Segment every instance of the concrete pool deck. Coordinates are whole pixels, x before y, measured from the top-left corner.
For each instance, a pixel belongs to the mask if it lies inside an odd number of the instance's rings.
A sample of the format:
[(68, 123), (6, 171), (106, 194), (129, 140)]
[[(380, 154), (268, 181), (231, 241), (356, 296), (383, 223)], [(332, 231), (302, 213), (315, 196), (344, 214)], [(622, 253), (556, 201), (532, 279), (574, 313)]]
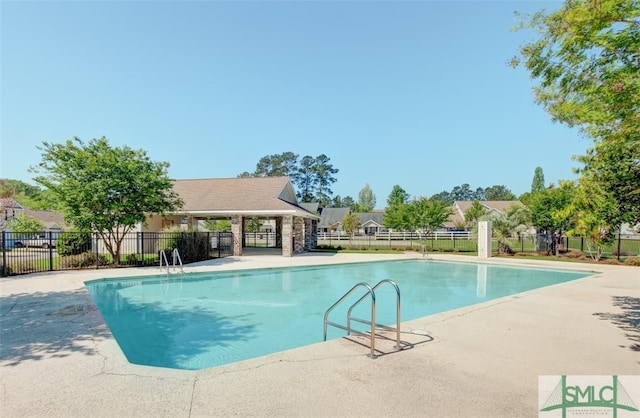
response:
[[(384, 416), (417, 417), (538, 417), (538, 375), (640, 375), (640, 267), (538, 261), (500, 258), (485, 261), (489, 263), (595, 271), (592, 276), (402, 323), (402, 340), (408, 344), (407, 349), (397, 352), (383, 340), (377, 346), (383, 353), (377, 360), (368, 359), (368, 340), (340, 339), (201, 371), (183, 371), (128, 364), (83, 284), (90, 279), (159, 274), (158, 268), (71, 271), (0, 278), (0, 414), (4, 417), (110, 417), (307, 416), (330, 417)], [(339, 263), (417, 257), (413, 255), (306, 254), (287, 258), (275, 255), (248, 255), (185, 266), (185, 272)], [(430, 255), (433, 260), (478, 262), (476, 256)]]

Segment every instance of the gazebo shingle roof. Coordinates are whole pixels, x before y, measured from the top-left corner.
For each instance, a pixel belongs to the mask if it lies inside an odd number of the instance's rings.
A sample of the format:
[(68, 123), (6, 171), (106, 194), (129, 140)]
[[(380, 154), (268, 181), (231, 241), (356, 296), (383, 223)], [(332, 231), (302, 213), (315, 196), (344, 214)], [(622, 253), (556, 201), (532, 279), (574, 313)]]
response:
[(312, 217), (318, 217), (298, 205), (297, 199), (289, 177), (249, 177), (245, 178), (222, 178), (177, 180), (173, 181), (173, 190), (185, 201), (181, 212), (231, 214), (237, 213), (246, 214), (291, 213), (297, 216)]

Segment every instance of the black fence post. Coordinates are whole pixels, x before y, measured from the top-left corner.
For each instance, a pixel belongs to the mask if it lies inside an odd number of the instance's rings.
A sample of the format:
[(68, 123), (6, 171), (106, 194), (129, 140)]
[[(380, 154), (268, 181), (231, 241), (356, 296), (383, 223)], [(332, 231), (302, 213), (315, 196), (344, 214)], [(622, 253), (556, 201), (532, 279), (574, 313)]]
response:
[(618, 233), (617, 248), (617, 261), (620, 261), (621, 243), (621, 235), (622, 234)]
[(53, 247), (52, 232), (50, 231), (47, 232), (48, 240), (49, 260), (49, 271), (53, 271), (53, 255), (54, 249)]
[(6, 235), (6, 231), (2, 230), (2, 249), (3, 257), (2, 272), (2, 276), (5, 277), (8, 275), (7, 256)]
[(144, 232), (142, 231), (138, 233), (140, 234), (140, 239), (141, 245), (140, 247), (141, 251), (141, 264), (144, 268), (146, 266), (145, 255), (145, 250), (144, 245), (145, 239)]
[(96, 269), (99, 269), (99, 240), (98, 242), (99, 236), (97, 232), (95, 232), (93, 233), (94, 237), (93, 242), (95, 242), (95, 246), (96, 264)]

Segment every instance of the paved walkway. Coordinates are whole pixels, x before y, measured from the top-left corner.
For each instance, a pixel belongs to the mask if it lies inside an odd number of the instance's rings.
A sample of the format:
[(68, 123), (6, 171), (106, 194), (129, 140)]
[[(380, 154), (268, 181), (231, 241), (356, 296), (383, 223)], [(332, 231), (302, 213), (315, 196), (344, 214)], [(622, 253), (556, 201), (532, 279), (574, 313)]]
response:
[[(98, 312), (88, 308), (92, 302), (82, 282), (94, 278), (157, 274), (156, 268), (66, 272), (22, 276), (1, 279), (0, 390), (1, 417), (203, 417), (210, 416), (373, 417), (538, 417), (538, 375), (640, 375), (640, 268), (635, 267), (528, 261), (514, 258), (487, 261), (597, 271), (593, 276), (403, 323), (402, 338), (413, 347), (396, 353), (389, 344), (379, 344), (386, 354), (373, 361), (366, 356), (368, 348), (344, 338), (202, 371), (181, 371), (128, 364)], [(307, 254), (293, 257), (247, 255), (188, 266), (185, 271), (197, 271), (335, 263), (400, 258), (392, 255)], [(472, 257), (433, 255), (434, 259), (478, 261)]]

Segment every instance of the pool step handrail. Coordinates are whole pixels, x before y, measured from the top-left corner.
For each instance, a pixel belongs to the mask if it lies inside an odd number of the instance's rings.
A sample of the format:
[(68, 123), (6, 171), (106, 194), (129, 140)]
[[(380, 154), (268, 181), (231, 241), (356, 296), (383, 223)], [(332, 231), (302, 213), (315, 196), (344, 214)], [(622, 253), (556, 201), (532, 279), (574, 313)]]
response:
[[(396, 293), (396, 326), (395, 328), (376, 323), (375, 326), (378, 328), (382, 328), (387, 330), (396, 332), (396, 345), (393, 347), (398, 350), (402, 348), (400, 341), (401, 303), (400, 298), (400, 290), (397, 284), (392, 279), (383, 279), (375, 285), (372, 289), (374, 291), (383, 284), (388, 284), (392, 286)], [(352, 316), (353, 309), (364, 300), (365, 300), (368, 294), (365, 294), (349, 308), (347, 315), (347, 327), (351, 328), (351, 320), (369, 325), (373, 321), (368, 321), (364, 319), (357, 318)]]
[(348, 332), (366, 336), (367, 334), (328, 320), (329, 313), (344, 301), (344, 300), (360, 287), (365, 287), (368, 292), (367, 294), (371, 296), (371, 312), (372, 320), (370, 338), (371, 340), (369, 357), (373, 359), (377, 358), (375, 351), (375, 294), (372, 288), (368, 283), (360, 282), (355, 285), (336, 302), (325, 312), (324, 319), (324, 341), (326, 341), (328, 328), (328, 324), (344, 330)]
[[(183, 273), (183, 264), (177, 248), (172, 249), (172, 259), (174, 272), (176, 270), (178, 263), (180, 267), (180, 273)], [(170, 272), (170, 267), (166, 253), (164, 249), (160, 253), (160, 269), (163, 270), (163, 260), (166, 267), (166, 271), (168, 275)]]
[(179, 252), (177, 248), (174, 248), (172, 252), (172, 258), (174, 270), (175, 270), (176, 266), (176, 260), (179, 264), (180, 268), (180, 273), (183, 273), (183, 265)]
[[(378, 357), (375, 353), (375, 332), (377, 327), (393, 330), (393, 328), (376, 323), (376, 300), (375, 289), (385, 283), (389, 283), (394, 287), (397, 297), (397, 328), (396, 326), (397, 337), (395, 349), (401, 349), (400, 340), (400, 293), (399, 288), (396, 283), (388, 279), (384, 279), (373, 287), (364, 281), (356, 284), (326, 311), (324, 317), (324, 342), (327, 338), (328, 324), (347, 331), (348, 335), (355, 334), (367, 336), (366, 333), (355, 329), (351, 327), (351, 320), (372, 326), (371, 327), (370, 334), (370, 353), (368, 357), (374, 359)], [(347, 316), (347, 325), (336, 323), (328, 319), (330, 313), (348, 297), (359, 288), (365, 287), (368, 291), (350, 307)], [(371, 321), (353, 317), (351, 314), (354, 307), (368, 297), (371, 297)]]

